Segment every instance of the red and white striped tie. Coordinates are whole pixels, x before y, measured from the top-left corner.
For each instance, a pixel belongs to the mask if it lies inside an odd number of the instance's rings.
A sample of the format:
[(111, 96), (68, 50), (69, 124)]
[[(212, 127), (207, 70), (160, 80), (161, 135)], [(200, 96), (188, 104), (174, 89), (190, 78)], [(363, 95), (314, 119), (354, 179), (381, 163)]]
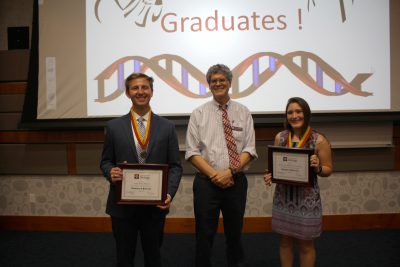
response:
[(237, 146), (235, 140), (233, 136), (232, 129), (227, 111), (227, 110), (226, 106), (220, 106), (220, 110), (222, 111), (222, 118), (226, 143), (228, 150), (230, 166), (231, 168), (236, 169), (239, 167), (240, 163), (240, 158), (237, 150)]

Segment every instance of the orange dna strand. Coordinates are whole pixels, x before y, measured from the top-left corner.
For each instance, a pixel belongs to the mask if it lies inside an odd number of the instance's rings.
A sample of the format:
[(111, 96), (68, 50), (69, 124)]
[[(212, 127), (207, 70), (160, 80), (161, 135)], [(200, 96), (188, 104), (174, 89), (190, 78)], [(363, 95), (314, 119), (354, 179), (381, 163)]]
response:
[[(231, 94), (232, 99), (239, 99), (250, 95), (264, 84), (278, 71), (280, 67), (284, 66), (295, 76), (306, 85), (310, 88), (323, 95), (330, 96), (338, 96), (348, 93), (365, 97), (373, 94), (361, 90), (361, 84), (373, 74), (369, 73), (361, 73), (356, 75), (353, 80), (349, 82), (336, 70), (319, 57), (314, 54), (303, 51), (296, 51), (283, 55), (272, 52), (260, 52), (248, 57), (240, 63), (232, 70), (233, 76)], [(163, 54), (149, 59), (139, 56), (128, 56), (120, 59), (114, 62), (96, 77), (98, 84), (98, 98), (95, 102), (107, 102), (113, 100), (124, 93), (124, 69), (127, 64), (133, 64), (133, 68), (135, 72), (146, 72), (149, 68), (162, 80), (178, 92), (190, 98), (207, 98), (211, 96), (204, 74), (185, 59), (177, 55)], [(116, 72), (117, 78), (117, 87), (114, 92), (106, 96), (105, 93), (105, 80), (108, 80)], [(240, 88), (239, 83), (239, 78), (251, 67), (252, 69), (252, 83), (246, 88)], [(324, 74), (335, 81), (335, 88), (329, 90), (324, 87)], [(192, 88), (189, 88), (189, 76), (198, 82), (198, 91), (194, 92)], [(309, 74), (309, 62), (315, 62), (315, 78)], [(260, 71), (260, 60), (265, 58), (268, 62), (268, 68)], [(173, 67), (180, 66), (180, 77), (178, 78), (173, 75)], [(294, 62), (295, 59), (301, 63), (298, 64)]]

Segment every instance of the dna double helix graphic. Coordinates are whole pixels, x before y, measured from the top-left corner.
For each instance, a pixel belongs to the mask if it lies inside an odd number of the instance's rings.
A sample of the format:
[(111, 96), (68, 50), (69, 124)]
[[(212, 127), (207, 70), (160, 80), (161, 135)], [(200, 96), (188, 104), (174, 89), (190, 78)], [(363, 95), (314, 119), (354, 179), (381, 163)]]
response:
[[(361, 84), (366, 81), (373, 73), (359, 73), (349, 82), (335, 69), (315, 54), (304, 51), (296, 51), (282, 55), (272, 52), (262, 52), (254, 54), (245, 59), (232, 69), (233, 77), (231, 88), (231, 98), (237, 99), (249, 96), (275, 75), (282, 66), (285, 66), (290, 72), (307, 86), (319, 93), (326, 96), (337, 96), (349, 93), (363, 97), (372, 96), (370, 92), (362, 91)], [(125, 92), (124, 84), (125, 72), (125, 67), (131, 64), (130, 70), (133, 67), (134, 72), (145, 72), (149, 69), (172, 88), (183, 95), (195, 99), (211, 97), (211, 94), (204, 73), (195, 67), (189, 62), (180, 56), (169, 54), (163, 54), (151, 58), (147, 58), (139, 56), (129, 56), (118, 59), (103, 71), (96, 78), (98, 85), (98, 97), (95, 101), (100, 103), (111, 101), (115, 99)], [(252, 83), (246, 88), (239, 87), (239, 79), (250, 67), (252, 71)], [(116, 71), (117, 82), (115, 91), (106, 96), (105, 81), (111, 78)], [(327, 76), (334, 81), (334, 88), (324, 88), (324, 77)], [(191, 77), (198, 82), (198, 89), (189, 88), (189, 78)], [(180, 66), (180, 77), (173, 76), (173, 66)], [(315, 76), (309, 74), (310, 62), (315, 63)], [(264, 69), (260, 68), (260, 60), (267, 60), (269, 66)]]

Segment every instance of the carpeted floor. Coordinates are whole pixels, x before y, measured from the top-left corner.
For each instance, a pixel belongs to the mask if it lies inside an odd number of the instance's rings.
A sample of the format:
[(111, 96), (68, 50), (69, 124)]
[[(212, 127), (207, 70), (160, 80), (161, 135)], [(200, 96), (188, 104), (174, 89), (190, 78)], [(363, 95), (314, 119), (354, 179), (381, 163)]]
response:
[[(30, 232), (0, 231), (0, 266), (7, 267), (26, 267), (67, 267), (114, 266), (115, 258), (114, 241), (111, 233), (47, 232)], [(395, 230), (369, 230), (324, 232), (320, 238), (316, 240), (317, 252), (317, 266), (328, 267), (400, 267), (400, 229)], [(278, 243), (278, 236), (273, 233), (259, 233), (255, 234), (244, 234), (244, 242), (247, 259), (247, 266), (252, 267), (279, 266)], [(162, 250), (164, 267), (188, 267), (193, 266), (194, 250), (194, 234), (166, 234)], [(224, 235), (219, 234), (215, 240), (213, 260), (215, 267), (226, 266), (225, 257)], [(137, 254), (137, 266), (143, 266), (142, 259), (142, 254), (139, 247)]]

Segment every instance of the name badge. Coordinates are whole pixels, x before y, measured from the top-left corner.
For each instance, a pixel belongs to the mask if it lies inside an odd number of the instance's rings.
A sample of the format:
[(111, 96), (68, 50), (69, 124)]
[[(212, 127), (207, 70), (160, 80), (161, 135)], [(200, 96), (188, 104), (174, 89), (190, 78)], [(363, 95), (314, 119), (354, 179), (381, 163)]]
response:
[(232, 126), (232, 130), (235, 131), (243, 131), (243, 128), (241, 127), (236, 126)]

